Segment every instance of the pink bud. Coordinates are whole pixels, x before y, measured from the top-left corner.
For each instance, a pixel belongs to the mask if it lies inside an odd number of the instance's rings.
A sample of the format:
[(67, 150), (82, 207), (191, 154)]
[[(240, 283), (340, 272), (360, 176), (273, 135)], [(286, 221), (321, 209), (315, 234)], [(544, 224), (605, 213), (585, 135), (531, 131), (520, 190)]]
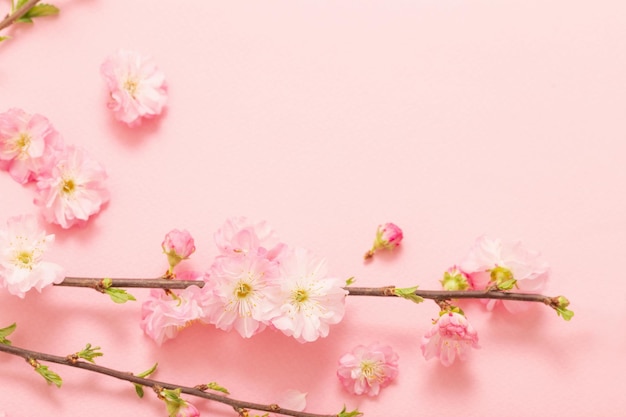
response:
[(392, 249), (400, 245), (403, 238), (403, 232), (398, 226), (393, 223), (386, 223), (386, 224), (379, 226), (377, 231), (375, 240), (372, 248), (365, 254), (364, 258), (367, 259), (371, 258), (378, 249)]
[(186, 401), (186, 405), (179, 408), (178, 412), (175, 415), (175, 417), (199, 417), (200, 413), (198, 409), (192, 404)]
[(164, 240), (162, 243), (163, 252), (168, 256), (168, 261), (170, 265), (170, 273), (175, 266), (183, 260), (188, 258), (195, 250), (194, 240), (188, 231), (184, 230), (173, 229), (166, 235)]

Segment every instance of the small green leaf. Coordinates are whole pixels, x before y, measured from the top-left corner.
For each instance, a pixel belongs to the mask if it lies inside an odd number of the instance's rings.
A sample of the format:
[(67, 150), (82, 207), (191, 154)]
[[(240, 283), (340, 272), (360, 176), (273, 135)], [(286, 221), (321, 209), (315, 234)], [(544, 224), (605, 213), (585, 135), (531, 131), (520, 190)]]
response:
[(167, 410), (170, 417), (175, 417), (181, 408), (187, 405), (186, 401), (181, 398), (180, 395), (181, 390), (179, 389), (172, 390), (164, 389), (160, 391), (161, 398), (165, 401)]
[(11, 341), (6, 338), (8, 336), (14, 332), (16, 328), (16, 323), (13, 323), (13, 324), (7, 327), (0, 329), (0, 343), (3, 344), (7, 345), (11, 345)]
[(415, 287), (405, 288), (395, 288), (394, 291), (395, 295), (412, 301), (419, 304), (425, 300), (421, 297), (416, 295), (415, 292), (418, 288), (418, 286), (413, 286)]
[(101, 349), (100, 347), (91, 347), (91, 344), (88, 343), (85, 348), (81, 351), (76, 353), (77, 357), (88, 361), (92, 363), (95, 363), (94, 358), (97, 357), (103, 356), (103, 353), (97, 351)]
[(497, 287), (499, 290), (508, 291), (512, 289), (517, 286), (517, 280), (513, 278), (511, 279), (497, 283)]
[(103, 278), (101, 282), (104, 289), (110, 288), (112, 285), (112, 279), (110, 278)]
[(346, 407), (345, 404), (342, 410), (337, 416), (338, 417), (355, 417), (363, 415), (363, 413), (359, 412), (358, 409), (351, 411), (350, 412), (346, 411)]
[(17, 2), (14, 2), (12, 8), (12, 12), (14, 12), (24, 6), (28, 0), (17, 0)]
[(355, 277), (351, 277), (347, 279), (345, 283), (345, 286), (349, 286), (353, 284), (355, 281)]
[(0, 36), (0, 42), (10, 39), (10, 37), (8, 36)]
[(36, 364), (35, 371), (41, 375), (49, 384), (53, 384), (60, 388), (62, 384), (62, 378), (56, 373), (48, 369), (48, 367), (44, 365)]
[(20, 23), (31, 23), (33, 22), (31, 18), (30, 18), (25, 15), (21, 17), (20, 18), (15, 20), (15, 22)]
[(136, 298), (122, 289), (116, 288), (104, 288), (104, 292), (110, 296), (111, 300), (118, 304), (122, 304), (128, 301), (136, 301)]
[(211, 390), (221, 392), (227, 395), (231, 393), (224, 387), (215, 382), (211, 382), (207, 384), (206, 383), (206, 387)]
[[(155, 372), (158, 366), (158, 363), (155, 363), (151, 368), (136, 375), (137, 376), (143, 378), (144, 378), (150, 375)], [(139, 398), (143, 398), (144, 394), (143, 386), (139, 384), (135, 383), (134, 382), (135, 390), (136, 392), (139, 397)]]
[(59, 9), (55, 6), (48, 4), (44, 4), (40, 3), (32, 7), (23, 17), (32, 19), (32, 18), (48, 16), (56, 15), (59, 13)]
[(557, 315), (561, 316), (565, 321), (569, 321), (573, 318), (574, 314), (574, 312), (564, 307), (559, 307), (555, 308)]

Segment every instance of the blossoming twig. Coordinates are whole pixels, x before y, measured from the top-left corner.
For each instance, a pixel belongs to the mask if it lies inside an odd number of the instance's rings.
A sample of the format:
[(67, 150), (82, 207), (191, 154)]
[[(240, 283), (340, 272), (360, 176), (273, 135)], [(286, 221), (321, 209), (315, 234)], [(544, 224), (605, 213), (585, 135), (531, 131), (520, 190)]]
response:
[(29, 363), (38, 363), (38, 361), (43, 361), (78, 368), (112, 377), (151, 388), (177, 390), (188, 395), (206, 399), (228, 405), (241, 415), (245, 415), (249, 409), (286, 415), (296, 417), (337, 417), (339, 414), (318, 414), (285, 409), (276, 404), (261, 404), (239, 400), (221, 395), (203, 391), (202, 386), (192, 387), (188, 387), (171, 383), (140, 377), (128, 372), (124, 372), (80, 360), (76, 360), (68, 356), (64, 357), (25, 349), (12, 345), (0, 344), (0, 352), (4, 352), (10, 354), (22, 357)]
[(25, 15), (33, 6), (37, 4), (41, 0), (28, 0), (23, 6), (16, 10), (12, 13), (8, 14), (0, 23), (0, 30), (1, 30), (11, 25), (16, 21)]

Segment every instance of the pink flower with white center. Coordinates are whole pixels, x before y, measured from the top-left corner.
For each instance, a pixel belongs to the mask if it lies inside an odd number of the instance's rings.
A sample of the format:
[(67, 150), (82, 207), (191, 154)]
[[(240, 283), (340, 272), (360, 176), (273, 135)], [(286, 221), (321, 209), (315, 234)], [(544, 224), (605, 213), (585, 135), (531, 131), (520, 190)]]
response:
[(38, 194), (35, 199), (35, 204), (41, 207), (43, 216), (48, 222), (58, 224), (65, 229), (78, 224), (84, 224), (93, 215), (97, 214), (101, 208), (109, 199), (109, 193), (104, 183), (107, 177), (105, 170), (99, 162), (89, 156), (86, 151), (69, 145), (49, 174), (37, 181)]
[(216, 245), (222, 254), (228, 256), (247, 256), (248, 254), (256, 256), (261, 256), (273, 261), (280, 257), (286, 250), (286, 245), (279, 242), (275, 235), (274, 230), (265, 222), (253, 223), (244, 217), (236, 217), (228, 219), (216, 233), (214, 237)]
[(136, 52), (127, 50), (122, 50), (107, 58), (100, 68), (110, 93), (110, 99), (108, 106), (114, 113), (116, 118), (132, 127), (140, 125), (142, 119), (155, 117), (161, 113), (167, 101), (167, 87), (164, 74), (156, 65), (151, 57), (143, 56)]
[(398, 226), (393, 223), (387, 223), (378, 227), (375, 240), (371, 249), (366, 253), (364, 257), (366, 260), (374, 256), (375, 252), (381, 249), (387, 249), (391, 250), (400, 245), (403, 238), (403, 232)]
[[(495, 283), (513, 280), (516, 288), (523, 292), (538, 293), (544, 289), (549, 276), (549, 266), (541, 257), (539, 252), (529, 250), (522, 246), (521, 242), (503, 242), (499, 239), (493, 239), (486, 236), (479, 237), (463, 261), (459, 263), (459, 269), (467, 274), (469, 283), (472, 289), (479, 290), (485, 289)], [(506, 300), (502, 302), (510, 312), (520, 312), (528, 308), (527, 303)], [(500, 300), (489, 300), (486, 307), (491, 311)]]
[(350, 352), (342, 356), (339, 360), (339, 366), (337, 371), (337, 375), (346, 390), (353, 394), (360, 395), (377, 396), (382, 388), (390, 384), (396, 377), (398, 373), (398, 355), (394, 352), (390, 346), (383, 345), (379, 343), (374, 343), (367, 346), (359, 345)]
[(454, 312), (445, 312), (435, 321), (433, 326), (423, 337), (421, 343), (421, 349), (425, 359), (438, 358), (444, 366), (451, 366), (457, 357), (461, 360), (465, 360), (468, 352), (471, 348), (478, 348), (478, 336), (476, 331), (467, 320), (464, 315)]
[(31, 115), (20, 109), (11, 109), (4, 113), (0, 113), (0, 168), (8, 170), (13, 179), (22, 184), (35, 179), (50, 169), (63, 148), (63, 141), (48, 119), (38, 114)]
[(170, 266), (170, 272), (172, 272), (174, 267), (179, 264), (183, 260), (188, 259), (190, 255), (196, 251), (194, 240), (190, 233), (186, 230), (174, 229), (167, 233), (162, 244), (163, 252), (167, 255)]
[(234, 328), (242, 337), (248, 338), (265, 329), (272, 316), (273, 305), (271, 300), (272, 294), (276, 292), (277, 265), (262, 257), (256, 256), (235, 257), (221, 256), (216, 258), (210, 272), (210, 280), (215, 284), (215, 293), (219, 300), (207, 313), (210, 323), (223, 330), (230, 331)]
[(279, 292), (274, 302), (276, 306), (272, 323), (277, 329), (301, 342), (311, 342), (328, 335), (330, 325), (339, 323), (345, 314), (345, 298), (348, 292), (342, 288), (342, 283), (339, 279), (328, 277), (326, 262), (318, 259), (305, 249), (296, 249), (286, 256), (280, 266), (280, 273)]
[(39, 291), (46, 286), (63, 281), (64, 277), (64, 272), (62, 267), (54, 263), (43, 261), (43, 256), (48, 247), (54, 240), (54, 235), (48, 235), (40, 226), (36, 218), (30, 214), (25, 216), (11, 217), (7, 222), (6, 228), (0, 229), (0, 285), (7, 288), (10, 293), (23, 298), (26, 292), (33, 288)]
[[(211, 285), (207, 282), (204, 287), (192, 286), (180, 291), (168, 293), (160, 289), (151, 289), (149, 299), (142, 306), (142, 318), (140, 324), (145, 333), (160, 346), (164, 341), (174, 338), (178, 332), (195, 321), (204, 319), (206, 310), (216, 301)], [(177, 279), (186, 280), (199, 280), (203, 278), (203, 274), (191, 271), (186, 271), (178, 274)]]

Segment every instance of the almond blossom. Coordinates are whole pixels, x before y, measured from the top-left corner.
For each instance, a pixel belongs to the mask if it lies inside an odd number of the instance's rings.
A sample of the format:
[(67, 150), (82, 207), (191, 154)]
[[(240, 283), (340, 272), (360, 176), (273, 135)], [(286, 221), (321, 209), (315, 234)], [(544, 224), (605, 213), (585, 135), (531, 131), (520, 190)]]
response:
[(14, 180), (22, 184), (36, 179), (43, 173), (50, 169), (63, 147), (63, 141), (48, 119), (38, 114), (31, 115), (20, 109), (11, 109), (6, 112), (0, 114), (0, 168), (6, 169)]
[(382, 388), (390, 384), (396, 377), (398, 373), (398, 355), (394, 352), (390, 346), (383, 345), (379, 343), (374, 343), (367, 346), (360, 345), (355, 348), (351, 352), (344, 355), (339, 359), (339, 366), (337, 371), (337, 375), (345, 389), (353, 394), (360, 395), (377, 396)]
[(107, 174), (100, 163), (93, 159), (83, 149), (72, 146), (68, 146), (53, 169), (44, 177), (40, 178), (37, 183), (38, 193), (35, 199), (35, 204), (41, 207), (43, 216), (48, 222), (58, 224), (65, 229), (78, 224), (83, 224), (93, 215), (97, 214), (101, 208), (109, 199), (109, 193), (105, 185)]
[[(520, 291), (530, 293), (538, 293), (545, 289), (549, 274), (549, 266), (541, 257), (539, 252), (529, 250), (522, 246), (521, 242), (503, 242), (499, 239), (495, 239), (485, 236), (479, 237), (463, 261), (459, 263), (458, 268), (466, 274), (471, 288), (477, 290), (485, 289), (494, 284), (498, 284), (505, 281), (510, 282)], [(490, 311), (501, 301), (510, 312), (517, 312), (522, 311), (528, 307), (527, 303), (512, 301), (488, 300), (487, 307)]]
[(364, 257), (366, 260), (372, 257), (376, 251), (383, 249), (393, 249), (398, 246), (399, 246), (403, 238), (403, 232), (398, 226), (393, 223), (387, 223), (378, 227), (375, 240), (371, 249), (366, 253)]
[(211, 268), (209, 281), (215, 285), (215, 294), (218, 300), (207, 313), (209, 322), (223, 330), (229, 331), (234, 329), (243, 337), (248, 338), (264, 330), (272, 317), (273, 307), (272, 296), (276, 291), (276, 282), (278, 271), (276, 264), (260, 256), (249, 256), (241, 257), (219, 256), (215, 260)]
[[(143, 303), (140, 326), (145, 333), (159, 345), (166, 341), (175, 337), (179, 331), (196, 321), (205, 319), (205, 312), (214, 301), (213, 288), (206, 283), (203, 288), (193, 285), (183, 290), (167, 292), (159, 289), (151, 289), (148, 300)], [(187, 280), (202, 280), (204, 275), (193, 271), (186, 271), (178, 274), (176, 279)]]
[(171, 273), (174, 267), (179, 264), (183, 260), (188, 259), (190, 255), (196, 251), (194, 240), (190, 233), (186, 230), (173, 229), (173, 230), (167, 233), (161, 245), (164, 253), (167, 255), (170, 266), (169, 272)]
[(9, 218), (6, 228), (0, 228), (0, 285), (7, 288), (10, 293), (23, 298), (26, 292), (33, 288), (39, 291), (46, 286), (63, 281), (64, 277), (64, 272), (62, 267), (54, 263), (43, 261), (43, 256), (48, 247), (54, 240), (54, 235), (47, 235), (33, 215), (26, 215)]
[(105, 80), (110, 93), (109, 108), (113, 111), (116, 118), (132, 127), (140, 125), (143, 118), (151, 118), (161, 114), (167, 100), (167, 88), (164, 74), (156, 65), (151, 57), (143, 56), (136, 52), (127, 50), (122, 50), (107, 58), (101, 66), (101, 73)]
[(280, 273), (279, 292), (274, 302), (276, 306), (272, 323), (277, 329), (301, 342), (311, 342), (328, 335), (330, 325), (340, 322), (345, 312), (345, 296), (349, 293), (341, 287), (342, 281), (328, 276), (326, 261), (317, 259), (305, 249), (295, 249), (281, 262)]
[(225, 222), (220, 229), (216, 232), (214, 237), (216, 245), (222, 254), (228, 256), (245, 256), (249, 254), (264, 257), (271, 261), (277, 260), (282, 253), (286, 250), (286, 245), (280, 242), (276, 236), (274, 230), (265, 222), (254, 223), (244, 217), (233, 217)]
[(438, 358), (444, 367), (452, 365), (457, 357), (461, 360), (465, 359), (470, 348), (478, 348), (478, 336), (476, 331), (467, 320), (463, 314), (452, 312), (444, 312), (438, 319), (433, 322), (433, 326), (423, 337), (421, 343), (421, 349), (425, 359)]

